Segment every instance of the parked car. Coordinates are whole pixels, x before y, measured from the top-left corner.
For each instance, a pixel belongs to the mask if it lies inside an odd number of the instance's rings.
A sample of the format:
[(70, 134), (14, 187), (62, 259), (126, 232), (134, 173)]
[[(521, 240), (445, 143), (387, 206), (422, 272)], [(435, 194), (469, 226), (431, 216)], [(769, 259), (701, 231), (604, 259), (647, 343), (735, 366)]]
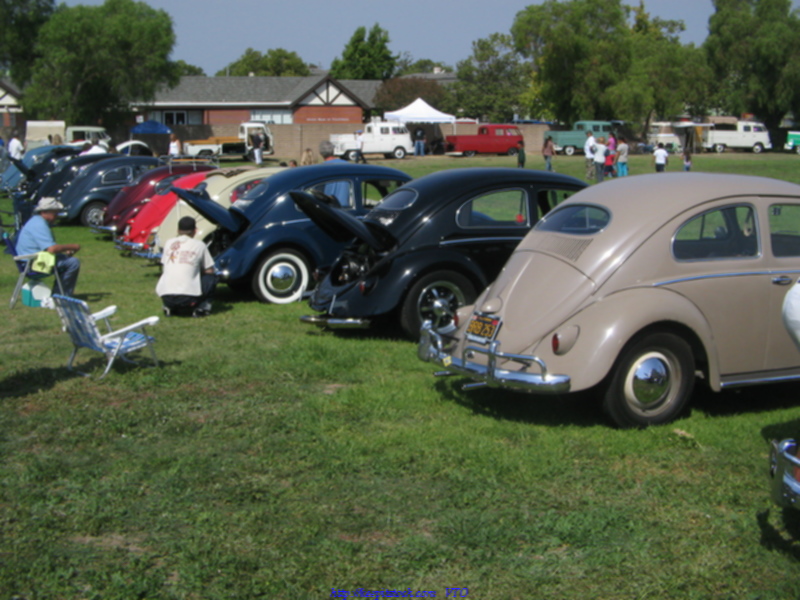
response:
[(522, 390), (537, 394), (555, 394), (597, 388), (605, 411), (621, 427), (667, 423), (680, 415), (690, 400), (697, 372), (713, 390), (800, 378), (800, 354), (782, 323), (781, 310), (784, 296), (800, 270), (800, 186), (767, 178), (697, 173), (673, 173), (616, 179), (584, 190), (548, 214), (517, 247), (497, 279), (470, 306), (458, 312), (459, 328), (446, 338), (427, 324), (422, 327), (419, 357), (491, 386)]
[(223, 280), (233, 287), (250, 286), (261, 302), (288, 303), (300, 299), (311, 283), (311, 273), (314, 268), (327, 268), (342, 250), (343, 244), (325, 235), (294, 204), (288, 194), (291, 190), (320, 191), (337, 199), (343, 210), (358, 215), (364, 214), (390, 192), (411, 179), (406, 173), (382, 166), (357, 164), (336, 160), (316, 165), (284, 170), (264, 180), (239, 199), (227, 210), (209, 198), (184, 190), (175, 191), (202, 215), (219, 226), (217, 242), (223, 250), (216, 258), (216, 266)]
[(73, 147), (64, 145), (51, 146), (41, 146), (27, 151), (20, 162), (10, 160), (7, 167), (0, 176), (0, 189), (7, 191), (16, 189), (23, 184), (27, 184), (26, 191), (31, 193), (38, 182), (51, 173), (58, 166), (60, 158), (78, 155), (79, 150)]
[(98, 231), (114, 235), (122, 230), (127, 219), (131, 218), (133, 211), (149, 201), (156, 192), (156, 188), (159, 184), (163, 185), (193, 172), (207, 172), (213, 169), (212, 164), (191, 162), (181, 162), (157, 167), (145, 172), (133, 183), (120, 189), (104, 209), (102, 223), (92, 228)]
[(517, 155), (519, 142), (524, 142), (523, 135), (517, 126), (506, 124), (481, 124), (478, 129), (477, 133), (472, 135), (448, 135), (445, 142), (447, 154), (460, 155), (467, 157), (474, 156), (478, 153), (491, 154), (505, 154), (512, 156)]
[(158, 229), (164, 218), (172, 209), (179, 200), (172, 188), (177, 187), (191, 189), (203, 182), (209, 175), (209, 171), (199, 171), (184, 175), (162, 186), (158, 185), (149, 202), (132, 207), (121, 216), (121, 231), (115, 239), (115, 247), (124, 253), (147, 258), (153, 257), (153, 231)]
[(440, 171), (410, 182), (388, 196), (361, 221), (308, 193), (292, 192), (295, 202), (315, 222), (338, 241), (354, 240), (345, 249), (310, 297), (310, 307), (323, 314), (302, 317), (305, 322), (336, 329), (369, 327), (377, 318), (390, 317), (398, 321), (407, 335), (417, 337), (423, 319), (431, 320), (436, 331), (445, 333), (455, 328), (453, 317), (458, 307), (474, 302), (477, 293), (493, 281), (514, 249), (540, 217), (562, 201), (587, 186), (582, 181), (568, 176), (534, 170), (503, 168), (477, 168)]
[(798, 443), (793, 439), (787, 439), (780, 441), (772, 441), (769, 465), (769, 470), (771, 481), (771, 497), (776, 504), (784, 508), (800, 508), (800, 457)]
[(67, 221), (78, 221), (85, 226), (101, 225), (106, 207), (120, 189), (133, 183), (144, 173), (162, 164), (158, 158), (143, 156), (116, 156), (86, 166), (78, 173), (73, 181), (61, 194), (59, 200), (65, 207)]
[[(167, 211), (160, 224), (153, 228), (147, 245), (150, 245), (149, 258), (160, 258), (164, 244), (170, 238), (174, 236), (181, 217), (188, 216), (195, 218), (197, 230), (196, 237), (206, 243), (212, 256), (215, 257), (224, 249), (226, 238), (224, 234), (217, 235), (218, 229), (217, 224), (210, 221), (183, 200), (174, 203), (171, 209)], [(286, 168), (278, 166), (244, 170), (237, 173), (214, 175), (205, 180), (205, 193), (222, 207), (227, 209), (251, 189), (263, 181)], [(180, 186), (184, 189), (193, 189), (193, 187)]]

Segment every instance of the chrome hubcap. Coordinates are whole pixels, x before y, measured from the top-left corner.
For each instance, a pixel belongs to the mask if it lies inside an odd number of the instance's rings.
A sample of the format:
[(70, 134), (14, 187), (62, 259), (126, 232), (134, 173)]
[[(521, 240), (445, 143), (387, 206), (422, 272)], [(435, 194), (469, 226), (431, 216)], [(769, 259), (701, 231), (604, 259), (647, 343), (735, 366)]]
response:
[(662, 351), (651, 351), (642, 355), (631, 366), (626, 377), (624, 393), (627, 403), (631, 409), (641, 414), (654, 415), (668, 408), (671, 402), (675, 397), (681, 374), (679, 370), (677, 359), (670, 354)]
[(268, 275), (267, 282), (268, 286), (273, 290), (277, 292), (285, 292), (292, 289), (298, 278), (297, 271), (290, 265), (284, 263), (276, 265), (271, 269)]

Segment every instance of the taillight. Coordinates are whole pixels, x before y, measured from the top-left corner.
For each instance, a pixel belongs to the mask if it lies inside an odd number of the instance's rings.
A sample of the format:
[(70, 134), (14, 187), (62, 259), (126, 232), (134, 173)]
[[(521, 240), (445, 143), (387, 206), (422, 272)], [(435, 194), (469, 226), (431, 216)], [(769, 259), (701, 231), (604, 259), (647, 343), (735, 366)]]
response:
[(551, 342), (551, 347), (554, 354), (557, 354), (560, 347), (560, 340), (559, 335), (556, 333), (552, 335)]

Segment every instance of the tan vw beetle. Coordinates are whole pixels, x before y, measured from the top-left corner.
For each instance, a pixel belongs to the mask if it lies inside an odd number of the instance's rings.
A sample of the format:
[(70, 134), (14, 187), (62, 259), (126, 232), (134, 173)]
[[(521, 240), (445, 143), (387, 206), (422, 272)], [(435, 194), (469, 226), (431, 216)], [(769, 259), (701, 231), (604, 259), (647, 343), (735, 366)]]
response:
[(780, 315), (784, 295), (800, 274), (800, 186), (766, 178), (696, 173), (641, 175), (614, 180), (581, 191), (547, 215), (521, 242), (496, 280), (473, 304), (458, 311), (459, 328), (447, 337), (422, 326), (419, 358), (444, 366), (445, 373), (465, 375), (485, 385), (526, 391), (536, 394), (555, 394), (597, 387), (605, 411), (619, 427), (638, 427), (668, 422), (680, 415), (691, 395), (696, 375), (702, 377), (712, 389), (800, 379), (800, 353), (786, 332)]

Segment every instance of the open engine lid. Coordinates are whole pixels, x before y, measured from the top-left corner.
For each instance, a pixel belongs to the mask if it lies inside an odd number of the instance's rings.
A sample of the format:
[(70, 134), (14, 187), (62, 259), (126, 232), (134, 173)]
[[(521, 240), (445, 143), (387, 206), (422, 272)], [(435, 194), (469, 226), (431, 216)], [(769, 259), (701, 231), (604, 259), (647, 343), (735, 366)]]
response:
[(204, 217), (213, 223), (233, 233), (237, 233), (244, 229), (247, 225), (246, 218), (240, 213), (235, 213), (225, 208), (213, 200), (201, 191), (197, 190), (188, 190), (173, 186), (170, 189), (180, 198), (184, 200)]
[(335, 199), (320, 193), (312, 193), (300, 191), (291, 191), (290, 195), (297, 206), (321, 229), (335, 241), (343, 243), (355, 238), (367, 244), (375, 251), (384, 251), (392, 247), (395, 242), (390, 233), (385, 230), (377, 231), (380, 226), (375, 225), (376, 231), (371, 229), (363, 222), (339, 207)]

